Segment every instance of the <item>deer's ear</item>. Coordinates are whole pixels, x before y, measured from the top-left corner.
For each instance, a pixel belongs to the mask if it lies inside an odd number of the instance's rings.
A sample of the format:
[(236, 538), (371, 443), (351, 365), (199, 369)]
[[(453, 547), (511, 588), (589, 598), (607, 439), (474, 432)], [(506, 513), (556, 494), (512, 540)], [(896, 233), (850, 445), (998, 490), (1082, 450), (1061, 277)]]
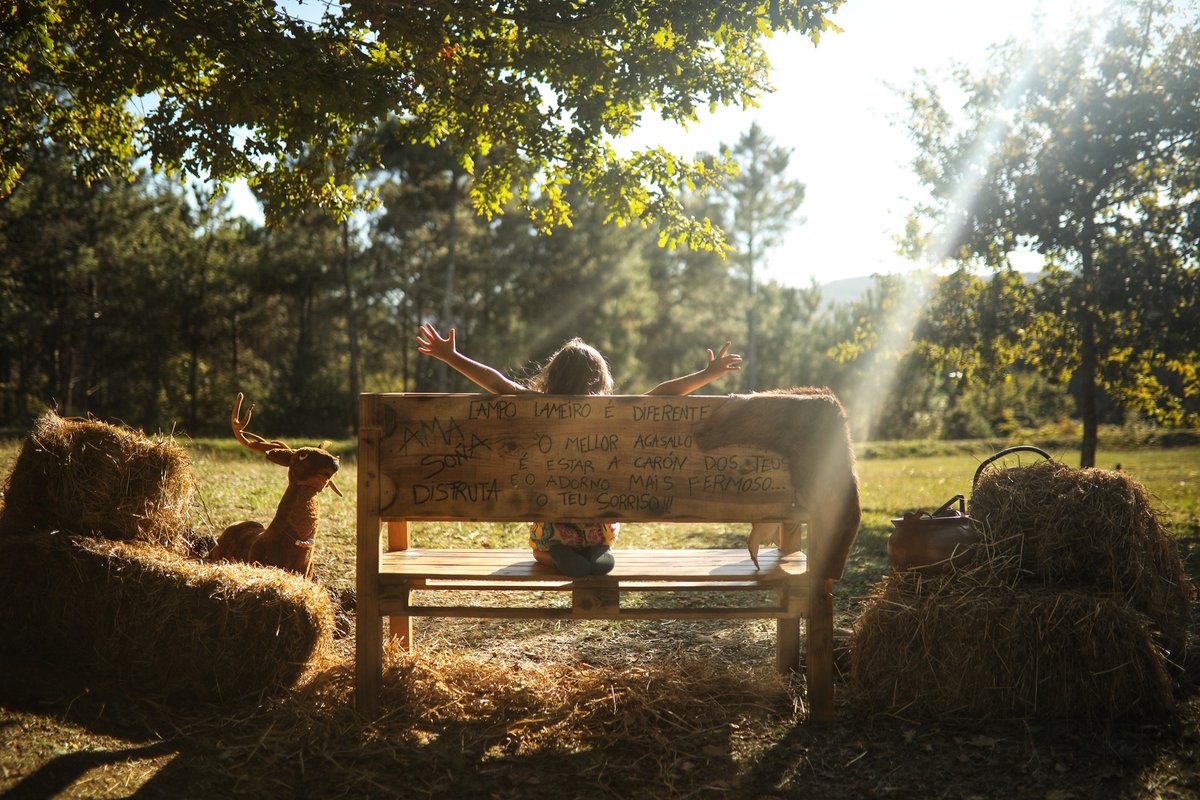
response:
[(294, 451), (289, 448), (277, 448), (266, 451), (265, 455), (268, 460), (274, 463), (285, 467), (290, 466), (292, 455)]

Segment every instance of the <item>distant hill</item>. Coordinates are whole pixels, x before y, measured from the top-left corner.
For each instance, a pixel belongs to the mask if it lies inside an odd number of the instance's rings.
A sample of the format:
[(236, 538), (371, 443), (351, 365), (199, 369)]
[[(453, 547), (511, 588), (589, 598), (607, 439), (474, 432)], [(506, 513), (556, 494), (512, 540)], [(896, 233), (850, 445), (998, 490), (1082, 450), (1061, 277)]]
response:
[(841, 279), (820, 285), (822, 300), (827, 304), (847, 304), (859, 299), (874, 285), (874, 279), (869, 276), (858, 277)]
[[(870, 275), (836, 280), (820, 285), (823, 302), (828, 305), (847, 304), (860, 299), (874, 284), (874, 278)], [(1021, 272), (1026, 283), (1036, 282), (1041, 276), (1042, 272)], [(989, 278), (992, 273), (980, 272), (981, 277)]]

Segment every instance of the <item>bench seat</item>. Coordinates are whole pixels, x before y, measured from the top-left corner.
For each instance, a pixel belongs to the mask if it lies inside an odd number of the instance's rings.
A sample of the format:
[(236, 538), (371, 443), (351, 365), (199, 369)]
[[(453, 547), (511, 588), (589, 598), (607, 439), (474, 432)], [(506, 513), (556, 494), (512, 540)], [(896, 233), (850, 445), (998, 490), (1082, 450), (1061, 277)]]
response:
[[(381, 554), (378, 583), (381, 613), (409, 617), (565, 619), (740, 619), (793, 617), (807, 601), (808, 578), (804, 553), (781, 554), (774, 549), (761, 552), (757, 569), (745, 551), (726, 549), (671, 550), (615, 550), (616, 565), (609, 575), (568, 579), (534, 559), (528, 549), (499, 549), (414, 548)], [(567, 608), (474, 605), (462, 606), (414, 603), (411, 592), (472, 591), (527, 592), (572, 591), (573, 603)], [(630, 592), (725, 592), (754, 591), (774, 593), (774, 604), (746, 606), (711, 604), (700, 607), (623, 607), (620, 600)]]
[(381, 553), (379, 568), (380, 582), (385, 586), (408, 582), (415, 579), (513, 582), (518, 589), (521, 582), (555, 582), (565, 584), (564, 588), (582, 585), (610, 586), (619, 582), (699, 582), (709, 585), (716, 582), (749, 582), (758, 588), (771, 588), (783, 582), (806, 580), (806, 558), (802, 552), (781, 555), (774, 549), (762, 550), (757, 568), (744, 549), (643, 550), (614, 549), (615, 567), (608, 575), (564, 581), (562, 574), (535, 560), (529, 549), (411, 548)]

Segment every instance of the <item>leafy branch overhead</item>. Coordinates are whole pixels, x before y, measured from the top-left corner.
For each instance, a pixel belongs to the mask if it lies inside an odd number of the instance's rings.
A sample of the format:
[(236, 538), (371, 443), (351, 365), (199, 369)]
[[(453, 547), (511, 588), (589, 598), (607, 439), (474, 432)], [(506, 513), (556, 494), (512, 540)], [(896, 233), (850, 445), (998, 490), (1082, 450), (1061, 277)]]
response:
[[(283, 6), (264, 0), (182, 0), (139, 3), (37, 0), (9, 5), (4, 14), (0, 93), (6, 124), (0, 134), (0, 198), (11, 194), (31, 160), (47, 147), (68, 153), (83, 179), (131, 172), (131, 159), (145, 156), (160, 170), (226, 182), (245, 176), (263, 199), (272, 220), (288, 216), (314, 202), (342, 213), (371, 199), (355, 180), (377, 164), (377, 154), (362, 141), (384, 119), (399, 118), (412, 142), (449, 147), (473, 180), (476, 210), (491, 215), (512, 199), (531, 211), (539, 200), (538, 225), (547, 228), (570, 223), (569, 185), (604, 205), (616, 222), (658, 222), (665, 242), (718, 247), (719, 231), (685, 213), (676, 189), (711, 185), (719, 174), (700, 162), (655, 148), (622, 157), (611, 145), (649, 114), (688, 124), (703, 110), (728, 105), (751, 106), (769, 87), (763, 39), (794, 30), (817, 42), (842, 0), (713, 3), (708, 0), (612, 0), (587, 4), (569, 0), (482, 2), (363, 0)], [(292, 15), (313, 8), (325, 11), (317, 23)]]

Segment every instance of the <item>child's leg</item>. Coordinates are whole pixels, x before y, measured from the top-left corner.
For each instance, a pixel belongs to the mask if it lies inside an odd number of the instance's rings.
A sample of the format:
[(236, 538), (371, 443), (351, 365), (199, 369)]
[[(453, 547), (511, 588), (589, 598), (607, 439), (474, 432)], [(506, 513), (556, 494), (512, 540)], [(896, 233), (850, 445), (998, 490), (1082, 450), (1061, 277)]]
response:
[(571, 577), (581, 577), (592, 573), (592, 563), (587, 555), (580, 549), (555, 543), (550, 545), (549, 552), (555, 566), (559, 571)]
[(601, 544), (588, 547), (587, 551), (591, 574), (603, 575), (611, 572), (615, 565), (615, 560), (609, 545), (605, 545)]

